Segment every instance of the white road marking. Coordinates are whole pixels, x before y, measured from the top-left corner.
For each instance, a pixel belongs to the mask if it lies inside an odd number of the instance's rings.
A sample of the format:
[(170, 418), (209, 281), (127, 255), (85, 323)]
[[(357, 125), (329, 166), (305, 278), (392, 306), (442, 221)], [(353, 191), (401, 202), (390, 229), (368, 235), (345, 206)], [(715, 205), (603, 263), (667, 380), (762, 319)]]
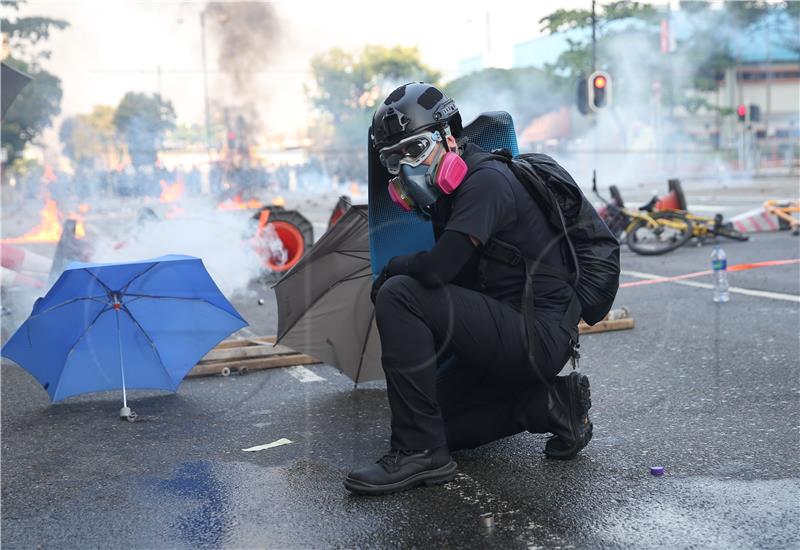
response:
[(310, 382), (325, 381), (325, 378), (319, 376), (310, 370), (302, 366), (295, 366), (287, 368), (287, 371), (289, 374), (301, 382)]
[[(728, 292), (732, 293), (758, 297), (800, 303), (800, 295), (787, 294), (734, 287), (730, 287)], [(622, 274), (641, 279), (656, 280), (667, 279), (667, 277), (635, 271), (623, 270)], [(681, 280), (671, 280), (666, 283), (706, 289), (714, 289), (712, 284)]]

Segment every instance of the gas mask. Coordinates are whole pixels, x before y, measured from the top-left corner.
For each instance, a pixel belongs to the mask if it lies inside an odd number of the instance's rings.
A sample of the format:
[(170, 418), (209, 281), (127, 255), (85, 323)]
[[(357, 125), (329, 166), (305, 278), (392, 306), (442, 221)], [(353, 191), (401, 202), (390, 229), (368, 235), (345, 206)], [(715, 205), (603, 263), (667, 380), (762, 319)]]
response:
[(440, 133), (436, 131), (418, 134), (405, 139), (392, 146), (380, 150), (380, 160), (391, 174), (396, 176), (389, 181), (388, 191), (392, 200), (407, 212), (414, 210), (424, 215), (429, 215), (431, 206), (444, 194), (451, 194), (460, 185), (467, 173), (467, 166), (459, 155), (442, 147), (438, 148), (435, 159), (430, 165), (422, 164), (436, 148), (436, 144), (444, 141)]

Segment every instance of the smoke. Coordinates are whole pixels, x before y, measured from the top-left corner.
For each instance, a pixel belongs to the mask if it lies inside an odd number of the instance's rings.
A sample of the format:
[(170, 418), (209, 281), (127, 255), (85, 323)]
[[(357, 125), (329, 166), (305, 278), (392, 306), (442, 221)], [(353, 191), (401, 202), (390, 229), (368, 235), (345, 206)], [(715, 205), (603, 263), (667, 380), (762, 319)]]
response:
[[(512, 71), (518, 75), (514, 83), (509, 83), (507, 78), (501, 81), (503, 71), (487, 71), (484, 76), (477, 78), (465, 77), (461, 85), (457, 86), (453, 82), (445, 86), (445, 91), (456, 100), (464, 125), (468, 123), (483, 112), (492, 111), (506, 111), (511, 115), (516, 125), (517, 134), (522, 132), (527, 124), (536, 118), (558, 109), (564, 102), (552, 83), (545, 78), (543, 72), (535, 69), (518, 69)], [(498, 76), (492, 78), (493, 73)]]
[(267, 69), (278, 60), (284, 37), (283, 25), (272, 3), (254, 2), (210, 2), (205, 6), (204, 15), (207, 27), (218, 49), (218, 67), (225, 80), (222, 84), (223, 94), (217, 94), (217, 104), (231, 108), (247, 122), (247, 130), (251, 136), (253, 131), (260, 129), (260, 110), (271, 96), (270, 89), (278, 85), (273, 79), (262, 78)]
[[(451, 93), (462, 113), (465, 123), (481, 112), (504, 109), (513, 115), (522, 151), (536, 150), (550, 154), (568, 169), (585, 189), (591, 185), (593, 171), (597, 170), (599, 185), (662, 190), (668, 178), (699, 179), (725, 184), (743, 184), (755, 173), (759, 149), (770, 146), (766, 141), (759, 142), (755, 132), (764, 132), (765, 124), (754, 124), (745, 139), (741, 137), (743, 128), (730, 113), (732, 102), (747, 102), (747, 82), (731, 83), (726, 89), (721, 61), (726, 55), (734, 59), (750, 51), (765, 50), (766, 33), (745, 32), (743, 24), (719, 8), (690, 13), (675, 10), (669, 15), (665, 8), (656, 21), (617, 21), (608, 26), (609, 32), (598, 42), (597, 67), (609, 72), (612, 78), (611, 105), (593, 115), (581, 115), (576, 108), (576, 94), (572, 86), (566, 91), (543, 85), (538, 81), (547, 79), (543, 73), (530, 75), (532, 91), (527, 97), (509, 91), (501, 73), (478, 86), (463, 86)], [(569, 136), (525, 142), (524, 136), (532, 106), (556, 113), (560, 107), (568, 110)], [(774, 100), (789, 93), (775, 84), (772, 91), (773, 106), (770, 127), (792, 130), (797, 110), (783, 120), (778, 118)], [(676, 46), (663, 53), (659, 25), (662, 19), (670, 18)], [(763, 21), (758, 25), (773, 25), (773, 43), (777, 42), (779, 14), (774, 14), (775, 21)], [(566, 36), (586, 42), (589, 31), (580, 37), (576, 31)], [(705, 91), (698, 90), (698, 75), (705, 79)], [(483, 71), (475, 76), (476, 81), (490, 75), (490, 71)], [(763, 114), (765, 100), (751, 97), (750, 102), (761, 103)]]
[(145, 215), (138, 215), (139, 219), (131, 224), (123, 235), (109, 236), (96, 242), (92, 261), (106, 263), (139, 260), (167, 254), (184, 254), (201, 258), (210, 274), (225, 295), (230, 295), (247, 287), (250, 281), (259, 275), (262, 268), (260, 259), (253, 249), (249, 239), (254, 233), (253, 221), (243, 211), (221, 212), (211, 207), (195, 204), (189, 213), (173, 219), (160, 219), (151, 212)]

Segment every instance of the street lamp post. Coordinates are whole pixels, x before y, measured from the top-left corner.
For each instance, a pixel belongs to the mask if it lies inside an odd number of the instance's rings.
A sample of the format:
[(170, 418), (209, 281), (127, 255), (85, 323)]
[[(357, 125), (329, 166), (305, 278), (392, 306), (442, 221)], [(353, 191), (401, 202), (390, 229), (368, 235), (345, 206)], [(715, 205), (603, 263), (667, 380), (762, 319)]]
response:
[(211, 154), (212, 143), (211, 138), (210, 105), (209, 107), (208, 79), (206, 59), (205, 18), (205, 8), (200, 12), (201, 40), (201, 52), (204, 90), (205, 124), (208, 163), (208, 169), (207, 176), (202, 183), (202, 190), (203, 194), (210, 194), (210, 181), (212, 165)]

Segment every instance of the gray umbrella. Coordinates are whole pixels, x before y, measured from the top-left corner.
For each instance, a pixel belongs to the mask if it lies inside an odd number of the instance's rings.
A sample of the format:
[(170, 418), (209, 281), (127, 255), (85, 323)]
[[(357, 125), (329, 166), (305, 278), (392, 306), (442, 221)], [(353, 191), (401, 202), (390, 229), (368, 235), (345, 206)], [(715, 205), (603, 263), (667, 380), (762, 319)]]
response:
[(336, 366), (356, 383), (384, 378), (380, 360), (380, 342), (374, 318), (374, 309), (370, 299), (372, 275), (370, 260), (367, 206), (358, 205), (350, 208), (341, 218), (274, 287), (278, 306), (278, 329), (277, 342)]
[(30, 82), (31, 77), (3, 62), (0, 71), (0, 80), (3, 84), (0, 88), (0, 115), (3, 119), (7, 110), (20, 91)]

